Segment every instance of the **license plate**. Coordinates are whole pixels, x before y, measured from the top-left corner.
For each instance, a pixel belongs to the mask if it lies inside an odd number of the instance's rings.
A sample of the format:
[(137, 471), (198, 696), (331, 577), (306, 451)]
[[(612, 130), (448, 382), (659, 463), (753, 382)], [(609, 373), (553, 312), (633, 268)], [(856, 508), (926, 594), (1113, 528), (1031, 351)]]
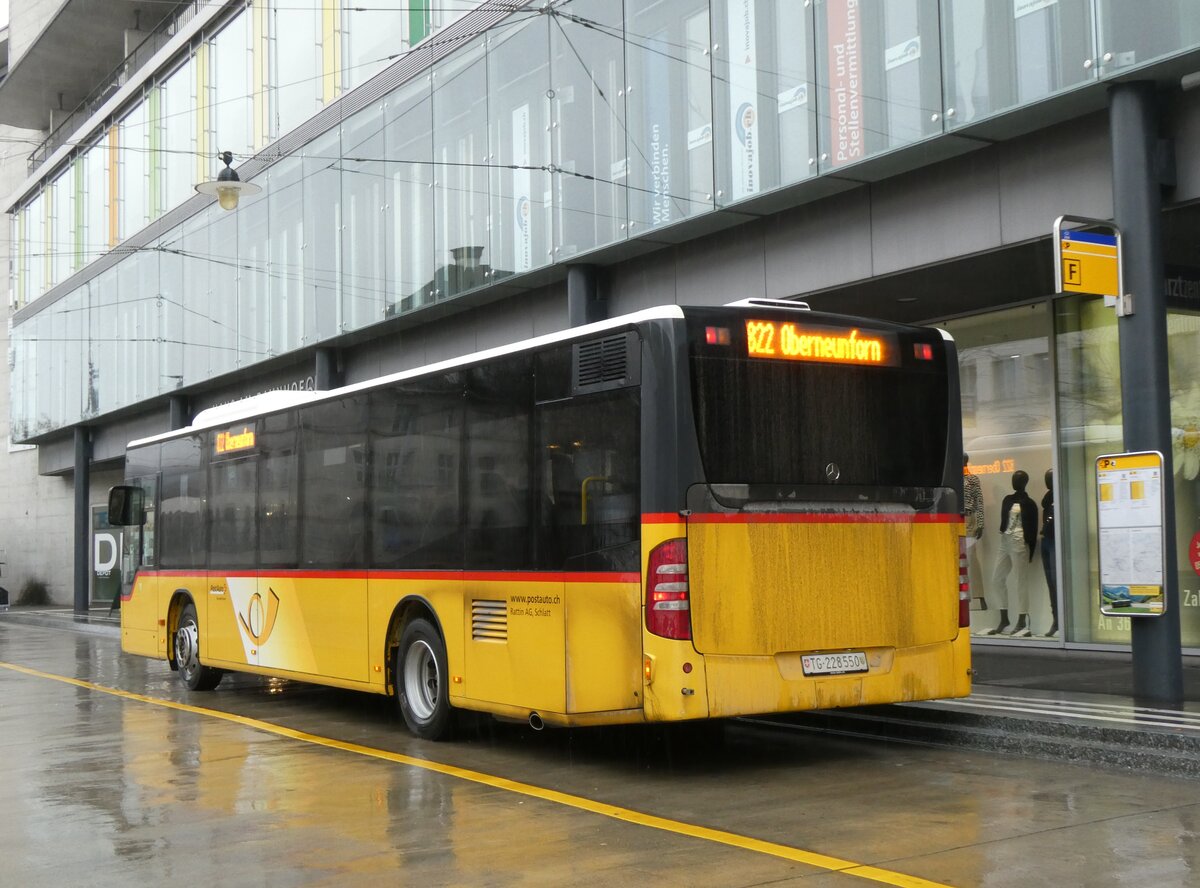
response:
[(834, 653), (807, 655), (802, 656), (802, 670), (806, 676), (819, 675), (831, 675), (864, 672), (868, 671), (868, 665), (865, 652), (842, 652)]

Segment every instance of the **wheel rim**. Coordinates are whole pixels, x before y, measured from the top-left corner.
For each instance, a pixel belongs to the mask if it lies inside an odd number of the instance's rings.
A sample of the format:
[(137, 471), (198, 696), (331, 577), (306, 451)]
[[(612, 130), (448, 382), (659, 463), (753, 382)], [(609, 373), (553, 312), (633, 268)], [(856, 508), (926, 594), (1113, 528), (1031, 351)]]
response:
[(422, 640), (417, 640), (410, 645), (405, 654), (403, 676), (406, 701), (411, 712), (419, 721), (427, 721), (434, 713), (439, 696), (440, 678), (437, 660), (432, 649), (428, 643)]
[(198, 630), (195, 622), (189, 621), (178, 627), (175, 635), (176, 653), (176, 660), (185, 677), (190, 678), (199, 667), (198, 650)]

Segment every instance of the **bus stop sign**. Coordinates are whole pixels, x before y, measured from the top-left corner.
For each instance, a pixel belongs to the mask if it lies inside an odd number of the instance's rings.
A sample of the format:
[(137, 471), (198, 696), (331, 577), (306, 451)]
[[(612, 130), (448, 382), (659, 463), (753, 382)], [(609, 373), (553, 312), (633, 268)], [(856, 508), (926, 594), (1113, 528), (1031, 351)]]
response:
[[(1055, 221), (1054, 230), (1056, 292), (1084, 293), (1104, 296), (1117, 303), (1119, 316), (1132, 313), (1123, 309), (1121, 253), (1121, 234), (1117, 227), (1108, 222), (1071, 216), (1061, 216)], [(1065, 222), (1076, 227), (1066, 227)]]

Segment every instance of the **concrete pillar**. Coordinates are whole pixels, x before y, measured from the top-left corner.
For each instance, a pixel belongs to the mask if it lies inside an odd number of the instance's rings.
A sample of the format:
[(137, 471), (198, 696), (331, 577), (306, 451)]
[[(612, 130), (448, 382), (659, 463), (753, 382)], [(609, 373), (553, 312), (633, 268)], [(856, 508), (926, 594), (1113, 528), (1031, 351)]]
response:
[(1131, 618), (1134, 690), (1138, 702), (1181, 704), (1183, 692), (1179, 586), (1176, 571), (1175, 517), (1166, 318), (1165, 279), (1161, 225), (1162, 202), (1158, 158), (1158, 95), (1154, 82), (1127, 82), (1113, 85), (1109, 91), (1110, 125), (1113, 177), (1114, 220), (1122, 232), (1124, 292), (1132, 295), (1133, 314), (1118, 319), (1123, 415), (1124, 447), (1129, 451), (1160, 451), (1164, 458), (1165, 563), (1164, 568), (1165, 613), (1157, 617)]
[(608, 299), (599, 293), (597, 268), (593, 265), (570, 265), (568, 269), (568, 318), (569, 326), (578, 326), (606, 319), (608, 315)]
[(329, 348), (318, 348), (315, 353), (314, 382), (316, 391), (325, 391), (339, 386), (340, 382), (337, 364), (337, 354), (335, 349)]
[(169, 427), (172, 431), (185, 428), (190, 424), (191, 416), (188, 407), (188, 401), (186, 397), (182, 395), (172, 395), (169, 399)]
[(91, 562), (90, 556), (91, 540), (91, 513), (89, 496), (91, 447), (90, 429), (85, 426), (75, 426), (74, 432), (74, 613), (87, 614), (89, 606), (89, 585)]

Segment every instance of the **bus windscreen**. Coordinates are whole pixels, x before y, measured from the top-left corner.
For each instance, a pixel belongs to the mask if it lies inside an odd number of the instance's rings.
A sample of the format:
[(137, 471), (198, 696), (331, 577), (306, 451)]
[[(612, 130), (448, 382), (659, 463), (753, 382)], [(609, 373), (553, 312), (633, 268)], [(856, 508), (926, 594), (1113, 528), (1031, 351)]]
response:
[(730, 349), (729, 357), (694, 351), (691, 360), (694, 409), (700, 450), (706, 479), (711, 484), (792, 485), (829, 485), (864, 487), (934, 487), (942, 483), (946, 457), (948, 410), (948, 386), (943, 359), (931, 362), (900, 361), (898, 366), (874, 366), (840, 362), (765, 360)]

